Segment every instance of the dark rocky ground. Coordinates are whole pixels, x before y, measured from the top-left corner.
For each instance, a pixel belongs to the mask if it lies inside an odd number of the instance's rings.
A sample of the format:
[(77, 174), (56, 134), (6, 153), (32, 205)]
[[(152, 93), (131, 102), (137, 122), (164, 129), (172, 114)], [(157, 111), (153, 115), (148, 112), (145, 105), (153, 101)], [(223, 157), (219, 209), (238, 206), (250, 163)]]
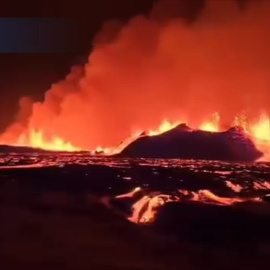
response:
[[(198, 162), (190, 161), (90, 159), (85, 155), (72, 156), (36, 155), (14, 156), (4, 155), (0, 162), (0, 261), (2, 270), (77, 269), (231, 269), (268, 269), (270, 250), (270, 213), (267, 202), (255, 203), (245, 202), (228, 206), (208, 205), (201, 202), (187, 202), (167, 204), (158, 214), (156, 222), (150, 225), (136, 225), (129, 222), (100, 203), (99, 198), (124, 193), (137, 186), (143, 187), (147, 190), (171, 192), (179, 188), (194, 191), (208, 189), (219, 195), (232, 198), (239, 197), (264, 197), (269, 191), (263, 183), (270, 179), (270, 166), (266, 164), (236, 164), (213, 162)], [(226, 185), (227, 180), (242, 187), (238, 193)], [(16, 165), (32, 166), (32, 168), (16, 168)]]

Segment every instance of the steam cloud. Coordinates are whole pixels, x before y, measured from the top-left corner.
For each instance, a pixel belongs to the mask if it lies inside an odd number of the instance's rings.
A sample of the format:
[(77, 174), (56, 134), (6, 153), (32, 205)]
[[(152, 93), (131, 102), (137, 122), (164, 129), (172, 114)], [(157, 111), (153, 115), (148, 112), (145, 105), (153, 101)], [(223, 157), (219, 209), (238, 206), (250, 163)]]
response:
[(245, 109), (249, 117), (257, 117), (262, 110), (269, 112), (270, 62), (270, 16), (270, 1), (251, 1), (245, 10), (240, 10), (236, 2), (232, 0), (221, 1), (209, 0), (195, 21), (188, 25), (183, 19), (172, 16), (157, 16), (161, 9), (155, 6), (149, 16), (138, 16), (132, 19), (125, 25), (115, 22), (105, 24), (102, 31), (96, 37), (94, 47), (86, 65), (82, 67), (73, 67), (69, 75), (62, 81), (55, 84), (46, 93), (43, 102), (32, 102), (25, 97), (20, 104), (22, 109), (16, 122), (10, 126), (2, 136), (2, 139), (11, 141), (26, 129), (34, 128), (43, 130), (47, 136), (55, 134), (80, 147), (87, 149), (93, 149), (99, 145), (107, 146), (116, 145), (133, 130), (156, 127), (163, 119), (176, 120), (186, 118), (190, 124), (195, 124), (216, 111), (220, 113), (225, 126), (231, 124), (235, 115)]

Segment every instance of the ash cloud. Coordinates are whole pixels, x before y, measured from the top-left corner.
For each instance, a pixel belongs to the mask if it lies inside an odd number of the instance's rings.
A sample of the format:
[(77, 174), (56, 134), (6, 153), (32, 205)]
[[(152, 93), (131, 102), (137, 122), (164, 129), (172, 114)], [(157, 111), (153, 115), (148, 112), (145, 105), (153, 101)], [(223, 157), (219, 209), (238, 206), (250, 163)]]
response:
[(231, 124), (235, 115), (245, 109), (249, 117), (256, 117), (263, 111), (270, 112), (269, 96), (270, 78), (270, 36), (269, 32), (270, 22), (270, 1), (252, 1), (244, 9), (240, 9), (238, 1), (228, 0), (224, 1), (208, 0), (200, 12), (196, 11), (196, 20), (188, 23), (184, 18), (181, 6), (179, 10), (181, 17), (172, 12), (172, 6), (166, 7), (163, 0), (146, 16), (137, 16), (124, 25), (119, 22), (106, 23), (95, 39), (93, 50), (84, 66), (72, 68), (70, 74), (62, 81), (53, 85), (46, 93), (43, 102), (32, 103), (30, 118), (27, 114), (27, 125), (21, 117), (16, 123), (20, 129), (8, 128), (2, 136), (2, 140), (15, 136), (19, 131), (33, 128), (41, 129), (49, 136), (55, 134), (79, 147), (93, 149), (99, 145), (106, 146), (115, 145), (137, 128), (146, 129), (154, 127), (164, 119), (175, 120), (185, 118), (193, 126), (214, 112), (219, 111), (224, 125)]

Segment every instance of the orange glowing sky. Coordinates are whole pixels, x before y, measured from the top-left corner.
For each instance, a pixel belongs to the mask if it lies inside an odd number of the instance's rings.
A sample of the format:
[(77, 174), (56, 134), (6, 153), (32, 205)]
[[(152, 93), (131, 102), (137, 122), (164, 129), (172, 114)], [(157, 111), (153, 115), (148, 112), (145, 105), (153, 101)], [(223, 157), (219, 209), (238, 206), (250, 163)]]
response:
[[(219, 1), (208, 0), (205, 7), (193, 24), (188, 25), (180, 18), (168, 18), (160, 20), (152, 14), (162, 2), (155, 6), (148, 16), (136, 16), (118, 30), (113, 39), (108, 37), (116, 29), (103, 27), (93, 45), (93, 50), (84, 66), (74, 67), (64, 80), (54, 84), (46, 93), (43, 102), (33, 102), (25, 97), (20, 102), (21, 109), (17, 118), (0, 137), (1, 143), (29, 145), (48, 149), (67, 150), (71, 151), (81, 149), (95, 150), (99, 147), (115, 147), (124, 139), (141, 130), (149, 131), (150, 136), (169, 129), (179, 123), (184, 122), (193, 128), (199, 128), (210, 131), (225, 130), (236, 122), (245, 128), (248, 133), (261, 143), (255, 143), (261, 148), (267, 149), (270, 136), (269, 126), (270, 100), (270, 32), (270, 1), (251, 1), (247, 9), (241, 11), (234, 0)], [(246, 121), (235, 117), (245, 110)]]

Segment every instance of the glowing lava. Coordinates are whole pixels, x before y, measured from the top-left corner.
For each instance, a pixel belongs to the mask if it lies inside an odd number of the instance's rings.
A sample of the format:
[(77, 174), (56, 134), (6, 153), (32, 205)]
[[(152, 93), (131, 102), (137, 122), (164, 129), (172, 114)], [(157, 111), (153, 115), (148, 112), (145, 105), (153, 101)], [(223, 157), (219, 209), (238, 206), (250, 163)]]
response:
[(262, 114), (260, 117), (259, 121), (254, 124), (251, 125), (250, 128), (251, 133), (254, 137), (255, 138), (262, 141), (270, 142), (270, 120), (268, 116), (266, 114)]
[(152, 136), (158, 135), (170, 130), (174, 128), (181, 123), (184, 123), (180, 121), (174, 122), (173, 123), (167, 120), (164, 120), (158, 128), (159, 129), (153, 130), (150, 129), (147, 133), (147, 135)]
[(81, 149), (77, 147), (76, 147), (69, 142), (64, 141), (63, 139), (57, 136), (53, 136), (49, 139), (45, 139), (45, 137), (43, 131), (39, 130), (34, 130), (34, 129), (29, 132), (28, 137), (26, 134), (22, 134), (18, 139), (18, 141), (13, 145), (20, 146), (30, 146), (34, 148), (36, 148), (53, 151), (66, 151), (68, 152), (81, 151)]
[[(0, 144), (9, 144), (17, 146), (27, 146), (53, 151), (69, 151), (69, 152), (85, 150), (67, 141), (59, 136), (55, 135), (48, 138), (44, 135), (44, 130), (39, 130), (32, 129), (21, 134), (15, 142), (13, 142), (2, 140)], [(251, 122), (247, 121), (245, 114), (243, 113), (235, 117), (232, 126), (238, 126), (242, 127), (244, 131), (253, 141), (258, 150), (262, 151), (264, 154), (263, 160), (270, 160), (270, 119), (268, 115), (264, 113), (255, 121)], [(140, 130), (137, 131), (117, 146), (105, 147), (98, 146), (95, 150), (91, 151), (92, 154), (112, 155), (120, 152), (129, 144), (141, 136), (155, 136), (161, 134), (174, 128), (181, 123), (187, 123), (187, 121), (178, 121), (172, 122), (168, 120), (164, 120), (156, 129), (150, 129), (144, 133)], [(223, 131), (220, 127), (220, 116), (218, 113), (214, 113), (210, 119), (204, 121), (196, 128), (204, 131), (215, 132)]]
[[(181, 189), (173, 195), (160, 193), (156, 194), (153, 192), (147, 192), (141, 188), (139, 186), (130, 192), (115, 197), (115, 199), (134, 199), (136, 195), (140, 192), (141, 196), (131, 205), (132, 213), (128, 220), (134, 223), (140, 224), (141, 223), (151, 223), (155, 221), (157, 213), (161, 207), (170, 202), (193, 201), (199, 201), (205, 204), (226, 205), (232, 205), (236, 203), (247, 202), (261, 202), (261, 199), (259, 197), (249, 198), (240, 198), (236, 197), (234, 198), (222, 197), (217, 195), (209, 190), (199, 190), (196, 192)], [(261, 184), (257, 183), (256, 189), (265, 189), (265, 187), (269, 187), (269, 183), (265, 182)], [(131, 201), (132, 200), (127, 200), (127, 203)], [(107, 206), (111, 206), (107, 204)]]
[(212, 132), (218, 132), (219, 130), (219, 125), (220, 117), (218, 113), (215, 113), (210, 120), (211, 121), (206, 121), (202, 123), (199, 129), (202, 130)]
[(248, 131), (249, 131), (251, 138), (252, 136), (253, 141), (258, 149), (264, 153), (264, 157), (260, 160), (265, 161), (270, 161), (270, 120), (268, 115), (263, 113), (260, 117), (259, 120), (251, 124)]

